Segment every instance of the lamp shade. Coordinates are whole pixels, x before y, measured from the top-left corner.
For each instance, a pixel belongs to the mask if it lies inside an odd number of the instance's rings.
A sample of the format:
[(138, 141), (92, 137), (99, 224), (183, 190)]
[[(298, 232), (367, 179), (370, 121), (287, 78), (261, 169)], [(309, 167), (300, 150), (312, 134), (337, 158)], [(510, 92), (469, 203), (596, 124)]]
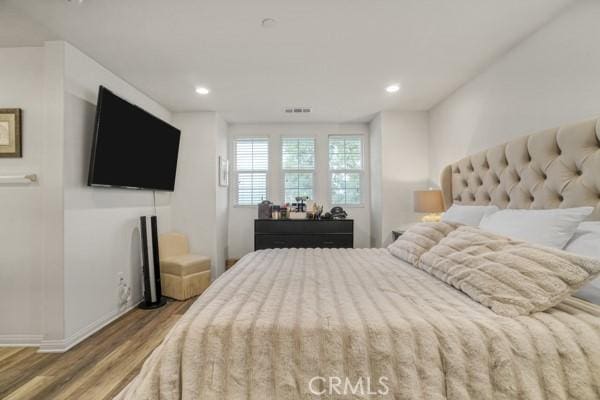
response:
[(414, 191), (414, 212), (431, 213), (440, 213), (444, 211), (443, 201), (442, 194), (440, 190), (425, 190), (421, 191)]

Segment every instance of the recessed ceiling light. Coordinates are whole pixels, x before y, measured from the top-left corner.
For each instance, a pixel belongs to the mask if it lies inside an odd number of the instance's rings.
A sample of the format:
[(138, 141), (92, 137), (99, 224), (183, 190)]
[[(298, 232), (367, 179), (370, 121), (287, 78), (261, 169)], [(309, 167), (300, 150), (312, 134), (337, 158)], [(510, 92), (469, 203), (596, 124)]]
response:
[(262, 20), (261, 24), (263, 28), (272, 28), (276, 26), (277, 22), (275, 19), (271, 18), (266, 18)]
[(210, 93), (210, 90), (208, 88), (204, 87), (196, 87), (195, 92), (198, 94), (202, 95), (206, 95)]
[(393, 84), (388, 86), (387, 86), (385, 90), (389, 93), (394, 93), (399, 91), (400, 90), (400, 86), (397, 84)]

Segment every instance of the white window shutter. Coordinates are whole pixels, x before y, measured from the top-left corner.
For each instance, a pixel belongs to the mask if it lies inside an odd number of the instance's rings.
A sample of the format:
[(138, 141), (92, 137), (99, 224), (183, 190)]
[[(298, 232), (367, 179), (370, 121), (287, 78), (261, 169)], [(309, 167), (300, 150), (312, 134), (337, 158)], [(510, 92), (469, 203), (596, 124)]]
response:
[(237, 188), (237, 205), (256, 205), (267, 198), (267, 176), (269, 159), (268, 148), (268, 139), (264, 138), (243, 138), (235, 140), (235, 168), (237, 176), (236, 186)]
[(362, 203), (362, 194), (363, 156), (363, 138), (360, 136), (329, 136), (329, 145), (330, 193), (330, 198), (331, 204), (338, 205), (358, 205)]
[(289, 203), (295, 203), (298, 196), (305, 196), (310, 199), (314, 199), (314, 180), (315, 158), (315, 139), (311, 137), (295, 138), (290, 138), (284, 137), (281, 141), (282, 167), (283, 173), (283, 188), (284, 202)]

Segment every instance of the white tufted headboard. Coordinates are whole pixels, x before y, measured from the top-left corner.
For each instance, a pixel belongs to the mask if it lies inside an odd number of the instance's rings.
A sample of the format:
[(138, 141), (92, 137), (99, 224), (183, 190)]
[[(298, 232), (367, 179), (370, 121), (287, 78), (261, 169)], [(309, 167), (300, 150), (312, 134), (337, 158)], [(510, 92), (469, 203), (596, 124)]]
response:
[(547, 130), (529, 135), (472, 155), (446, 167), (442, 172), (441, 183), (446, 209), (453, 203), (462, 204), (493, 204), (501, 208), (536, 209), (544, 209), (592, 206), (596, 208), (590, 219), (600, 220), (600, 119), (593, 119), (575, 124)]

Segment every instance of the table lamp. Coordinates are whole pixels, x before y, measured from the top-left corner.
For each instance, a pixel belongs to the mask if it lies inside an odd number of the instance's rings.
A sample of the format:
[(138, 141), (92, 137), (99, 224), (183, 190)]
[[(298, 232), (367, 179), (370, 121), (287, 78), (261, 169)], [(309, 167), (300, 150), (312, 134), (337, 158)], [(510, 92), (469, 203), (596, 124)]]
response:
[(441, 218), (441, 214), (444, 210), (442, 194), (440, 190), (428, 190), (422, 190), (414, 191), (414, 212), (426, 213), (428, 214), (422, 217), (422, 222), (439, 222)]

